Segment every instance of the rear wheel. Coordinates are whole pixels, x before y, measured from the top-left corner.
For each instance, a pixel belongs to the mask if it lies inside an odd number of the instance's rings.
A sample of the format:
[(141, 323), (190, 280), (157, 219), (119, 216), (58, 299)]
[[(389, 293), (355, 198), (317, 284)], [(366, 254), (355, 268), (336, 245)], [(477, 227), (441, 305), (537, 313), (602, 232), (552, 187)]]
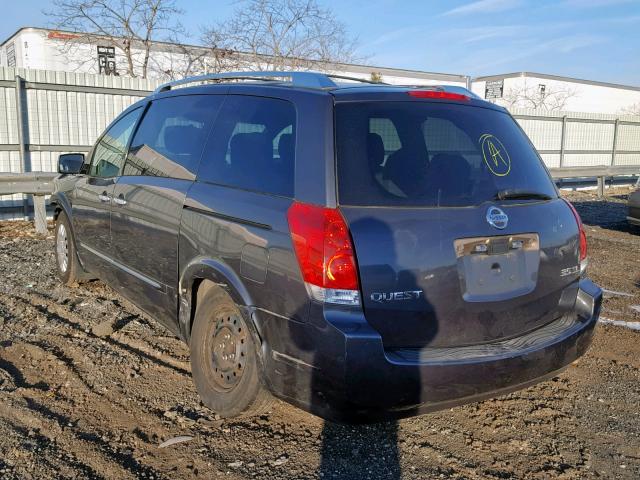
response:
[(224, 291), (214, 288), (206, 291), (198, 301), (190, 343), (192, 374), (198, 392), (204, 404), (222, 417), (233, 417), (241, 414), (252, 415), (263, 411), (270, 403), (271, 396), (262, 385), (258, 363), (257, 344), (242, 314), (232, 300)]
[(60, 280), (65, 284), (70, 286), (79, 282), (79, 273), (81, 270), (77, 256), (70, 222), (64, 210), (57, 217), (55, 233), (55, 248), (57, 269)]

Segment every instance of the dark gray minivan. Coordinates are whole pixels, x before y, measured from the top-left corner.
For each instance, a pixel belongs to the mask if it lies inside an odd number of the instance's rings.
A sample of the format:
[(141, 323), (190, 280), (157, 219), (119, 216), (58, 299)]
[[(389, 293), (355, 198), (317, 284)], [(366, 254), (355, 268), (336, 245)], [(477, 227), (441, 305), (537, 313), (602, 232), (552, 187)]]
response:
[(585, 277), (587, 245), (580, 218), (569, 202), (562, 200), (535, 148), (507, 111), (457, 87), (406, 87), (364, 83), (308, 72), (243, 72), (196, 77), (168, 84), (120, 114), (87, 155), (61, 155), (55, 195), (56, 254), (60, 279), (67, 284), (99, 277), (190, 344), (193, 378), (204, 403), (224, 417), (263, 410), (273, 395), (325, 418), (344, 421), (367, 421), (420, 414), (517, 390), (552, 376), (582, 355), (590, 344), (602, 301), (602, 291)]

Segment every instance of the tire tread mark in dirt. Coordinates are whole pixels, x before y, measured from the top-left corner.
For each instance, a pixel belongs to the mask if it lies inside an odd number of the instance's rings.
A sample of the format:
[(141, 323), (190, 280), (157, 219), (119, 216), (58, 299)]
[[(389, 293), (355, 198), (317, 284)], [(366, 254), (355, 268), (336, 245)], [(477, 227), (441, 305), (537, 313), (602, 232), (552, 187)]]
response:
[[(60, 347), (45, 341), (31, 341), (30, 344), (38, 347), (54, 356), (66, 366), (90, 392), (112, 404), (117, 405), (123, 408), (127, 407), (115, 399), (105, 397), (105, 395), (95, 387), (87, 382), (76, 366), (73, 360), (64, 353)], [(155, 411), (155, 415), (162, 417), (163, 411), (159, 414)]]
[[(457, 455), (451, 450), (444, 447), (437, 446), (428, 440), (424, 440), (416, 444), (421, 448), (424, 448), (432, 450), (439, 456), (445, 459), (450, 463), (456, 464), (456, 467), (465, 471), (470, 474), (476, 473), (479, 467), (478, 462), (471, 462)], [(453, 467), (449, 467), (454, 474), (456, 472)], [(501, 478), (512, 478), (510, 477), (498, 477)], [(444, 472), (438, 472), (438, 474), (442, 474)], [(452, 475), (452, 472), (447, 475)], [(508, 474), (510, 472), (504, 472)]]
[(37, 389), (43, 391), (48, 391), (50, 387), (47, 383), (41, 381), (35, 384), (31, 384), (27, 383), (21, 371), (12, 363), (6, 359), (0, 358), (0, 368), (9, 374), (12, 378), (17, 388)]
[(438, 454), (446, 458), (454, 460), (462, 465), (473, 468), (477, 468), (477, 464), (469, 465), (465, 465), (465, 460), (458, 457), (451, 452), (445, 448), (434, 445), (433, 443), (427, 440), (425, 440), (418, 443), (420, 448), (427, 448), (432, 450)]
[(0, 317), (6, 322), (11, 322), (15, 321), (16, 317), (12, 314), (8, 308), (5, 308), (9, 306), (0, 303)]
[(46, 341), (29, 341), (28, 343), (35, 346), (52, 355), (66, 366), (88, 390), (100, 397), (104, 396), (102, 392), (99, 391), (87, 382), (78, 369), (73, 360), (73, 359), (67, 356), (60, 347)]
[(180, 367), (173, 365), (166, 361), (156, 357), (140, 349), (109, 337), (100, 337), (94, 334), (90, 331), (86, 331), (78, 324), (50, 310), (45, 305), (37, 305), (18, 295), (12, 294), (10, 296), (31, 308), (35, 309), (50, 320), (54, 320), (66, 325), (79, 332), (93, 338), (105, 341), (111, 345), (126, 351), (131, 354), (143, 357), (156, 365), (170, 369), (186, 377), (190, 377), (190, 372)]
[[(46, 478), (51, 479), (58, 479), (62, 480), (64, 478), (59, 474), (60, 467), (51, 460), (45, 456), (40, 459), (43, 463), (45, 468), (48, 468), (52, 473)], [(29, 433), (26, 429), (14, 424), (9, 421), (4, 423), (14, 430), (17, 434), (21, 436), (21, 447), (24, 447), (25, 440), (29, 434)], [(51, 448), (52, 446), (49, 439), (43, 436), (45, 444), (45, 448), (50, 449), (60, 455), (65, 453), (56, 448)], [(23, 476), (16, 476), (14, 478), (22, 480)]]
[(118, 319), (114, 322), (113, 327), (113, 331), (115, 332), (120, 330), (126, 326), (131, 322), (139, 318), (139, 316), (134, 314), (129, 314), (126, 316)]
[[(27, 430), (27, 429), (12, 422), (8, 421), (5, 423), (23, 438), (31, 438), (40, 445), (54, 453), (54, 458), (59, 458), (64, 457), (64, 464), (82, 473), (82, 479), (97, 480), (101, 480), (105, 478), (97, 472), (90, 466), (78, 460), (74, 455), (59, 449), (56, 444), (47, 437), (39, 433)], [(54, 472), (60, 467), (48, 462)], [(42, 458), (46, 461), (46, 456)], [(0, 466), (3, 464), (0, 460)]]
[[(135, 459), (132, 454), (117, 450), (106, 441), (94, 433), (87, 432), (74, 428), (72, 431), (73, 435), (77, 438), (99, 447), (99, 451), (110, 458), (135, 476), (143, 476), (149, 478), (160, 479), (167, 478), (151, 467), (142, 464)], [(57, 423), (60, 427), (67, 428), (71, 422), (70, 418), (62, 414), (55, 412), (44, 405), (28, 397), (25, 400), (29, 409)]]
[(484, 469), (483, 474), (489, 477), (497, 478), (502, 479), (508, 479), (517, 478), (515, 474), (515, 473), (502, 470), (494, 469), (495, 468)]

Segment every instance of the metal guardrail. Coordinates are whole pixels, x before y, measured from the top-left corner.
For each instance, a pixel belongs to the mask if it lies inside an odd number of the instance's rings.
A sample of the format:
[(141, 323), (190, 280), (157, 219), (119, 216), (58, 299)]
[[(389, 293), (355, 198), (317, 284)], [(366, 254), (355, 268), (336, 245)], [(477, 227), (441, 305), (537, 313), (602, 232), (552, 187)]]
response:
[(591, 166), (585, 167), (579, 166), (577, 167), (551, 168), (549, 170), (554, 179), (591, 178), (597, 178), (598, 196), (604, 197), (605, 178), (610, 177), (633, 176), (639, 177), (640, 182), (640, 166)]
[(41, 234), (47, 234), (47, 225), (45, 195), (52, 193), (54, 188), (53, 180), (60, 174), (49, 172), (29, 172), (27, 173), (0, 173), (0, 195), (23, 194), (32, 194), (34, 207), (34, 219), (36, 231)]
[[(43, 234), (47, 234), (45, 195), (52, 193), (54, 188), (53, 181), (59, 173), (45, 172), (29, 172), (27, 173), (0, 173), (0, 195), (21, 194), (32, 194), (34, 202), (34, 215), (36, 231)], [(640, 183), (640, 166), (590, 166), (588, 167), (575, 167), (553, 168), (549, 169), (553, 179), (588, 178), (597, 178), (598, 194), (604, 197), (604, 179), (608, 177), (633, 176), (639, 177)]]
[(575, 167), (550, 168), (550, 173), (554, 179), (579, 178), (606, 177), (625, 176), (636, 176), (640, 175), (640, 166), (579, 166)]
[(59, 174), (50, 172), (30, 172), (28, 173), (0, 173), (0, 195), (6, 195), (23, 193), (27, 194), (31, 194), (39, 196), (51, 194), (54, 188), (53, 181)]

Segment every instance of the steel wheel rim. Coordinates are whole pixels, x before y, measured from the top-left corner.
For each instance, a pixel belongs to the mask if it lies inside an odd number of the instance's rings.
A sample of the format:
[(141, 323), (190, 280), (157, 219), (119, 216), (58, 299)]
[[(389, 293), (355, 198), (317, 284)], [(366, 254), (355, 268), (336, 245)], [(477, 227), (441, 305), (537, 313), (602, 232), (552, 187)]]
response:
[(68, 237), (66, 229), (64, 224), (59, 224), (56, 239), (56, 248), (58, 263), (60, 269), (63, 273), (67, 271), (68, 265)]
[(217, 388), (222, 391), (228, 391), (236, 387), (243, 375), (245, 369), (247, 357), (248, 333), (244, 322), (239, 313), (228, 313), (217, 315), (216, 323), (211, 336), (211, 364), (213, 371), (213, 379)]

